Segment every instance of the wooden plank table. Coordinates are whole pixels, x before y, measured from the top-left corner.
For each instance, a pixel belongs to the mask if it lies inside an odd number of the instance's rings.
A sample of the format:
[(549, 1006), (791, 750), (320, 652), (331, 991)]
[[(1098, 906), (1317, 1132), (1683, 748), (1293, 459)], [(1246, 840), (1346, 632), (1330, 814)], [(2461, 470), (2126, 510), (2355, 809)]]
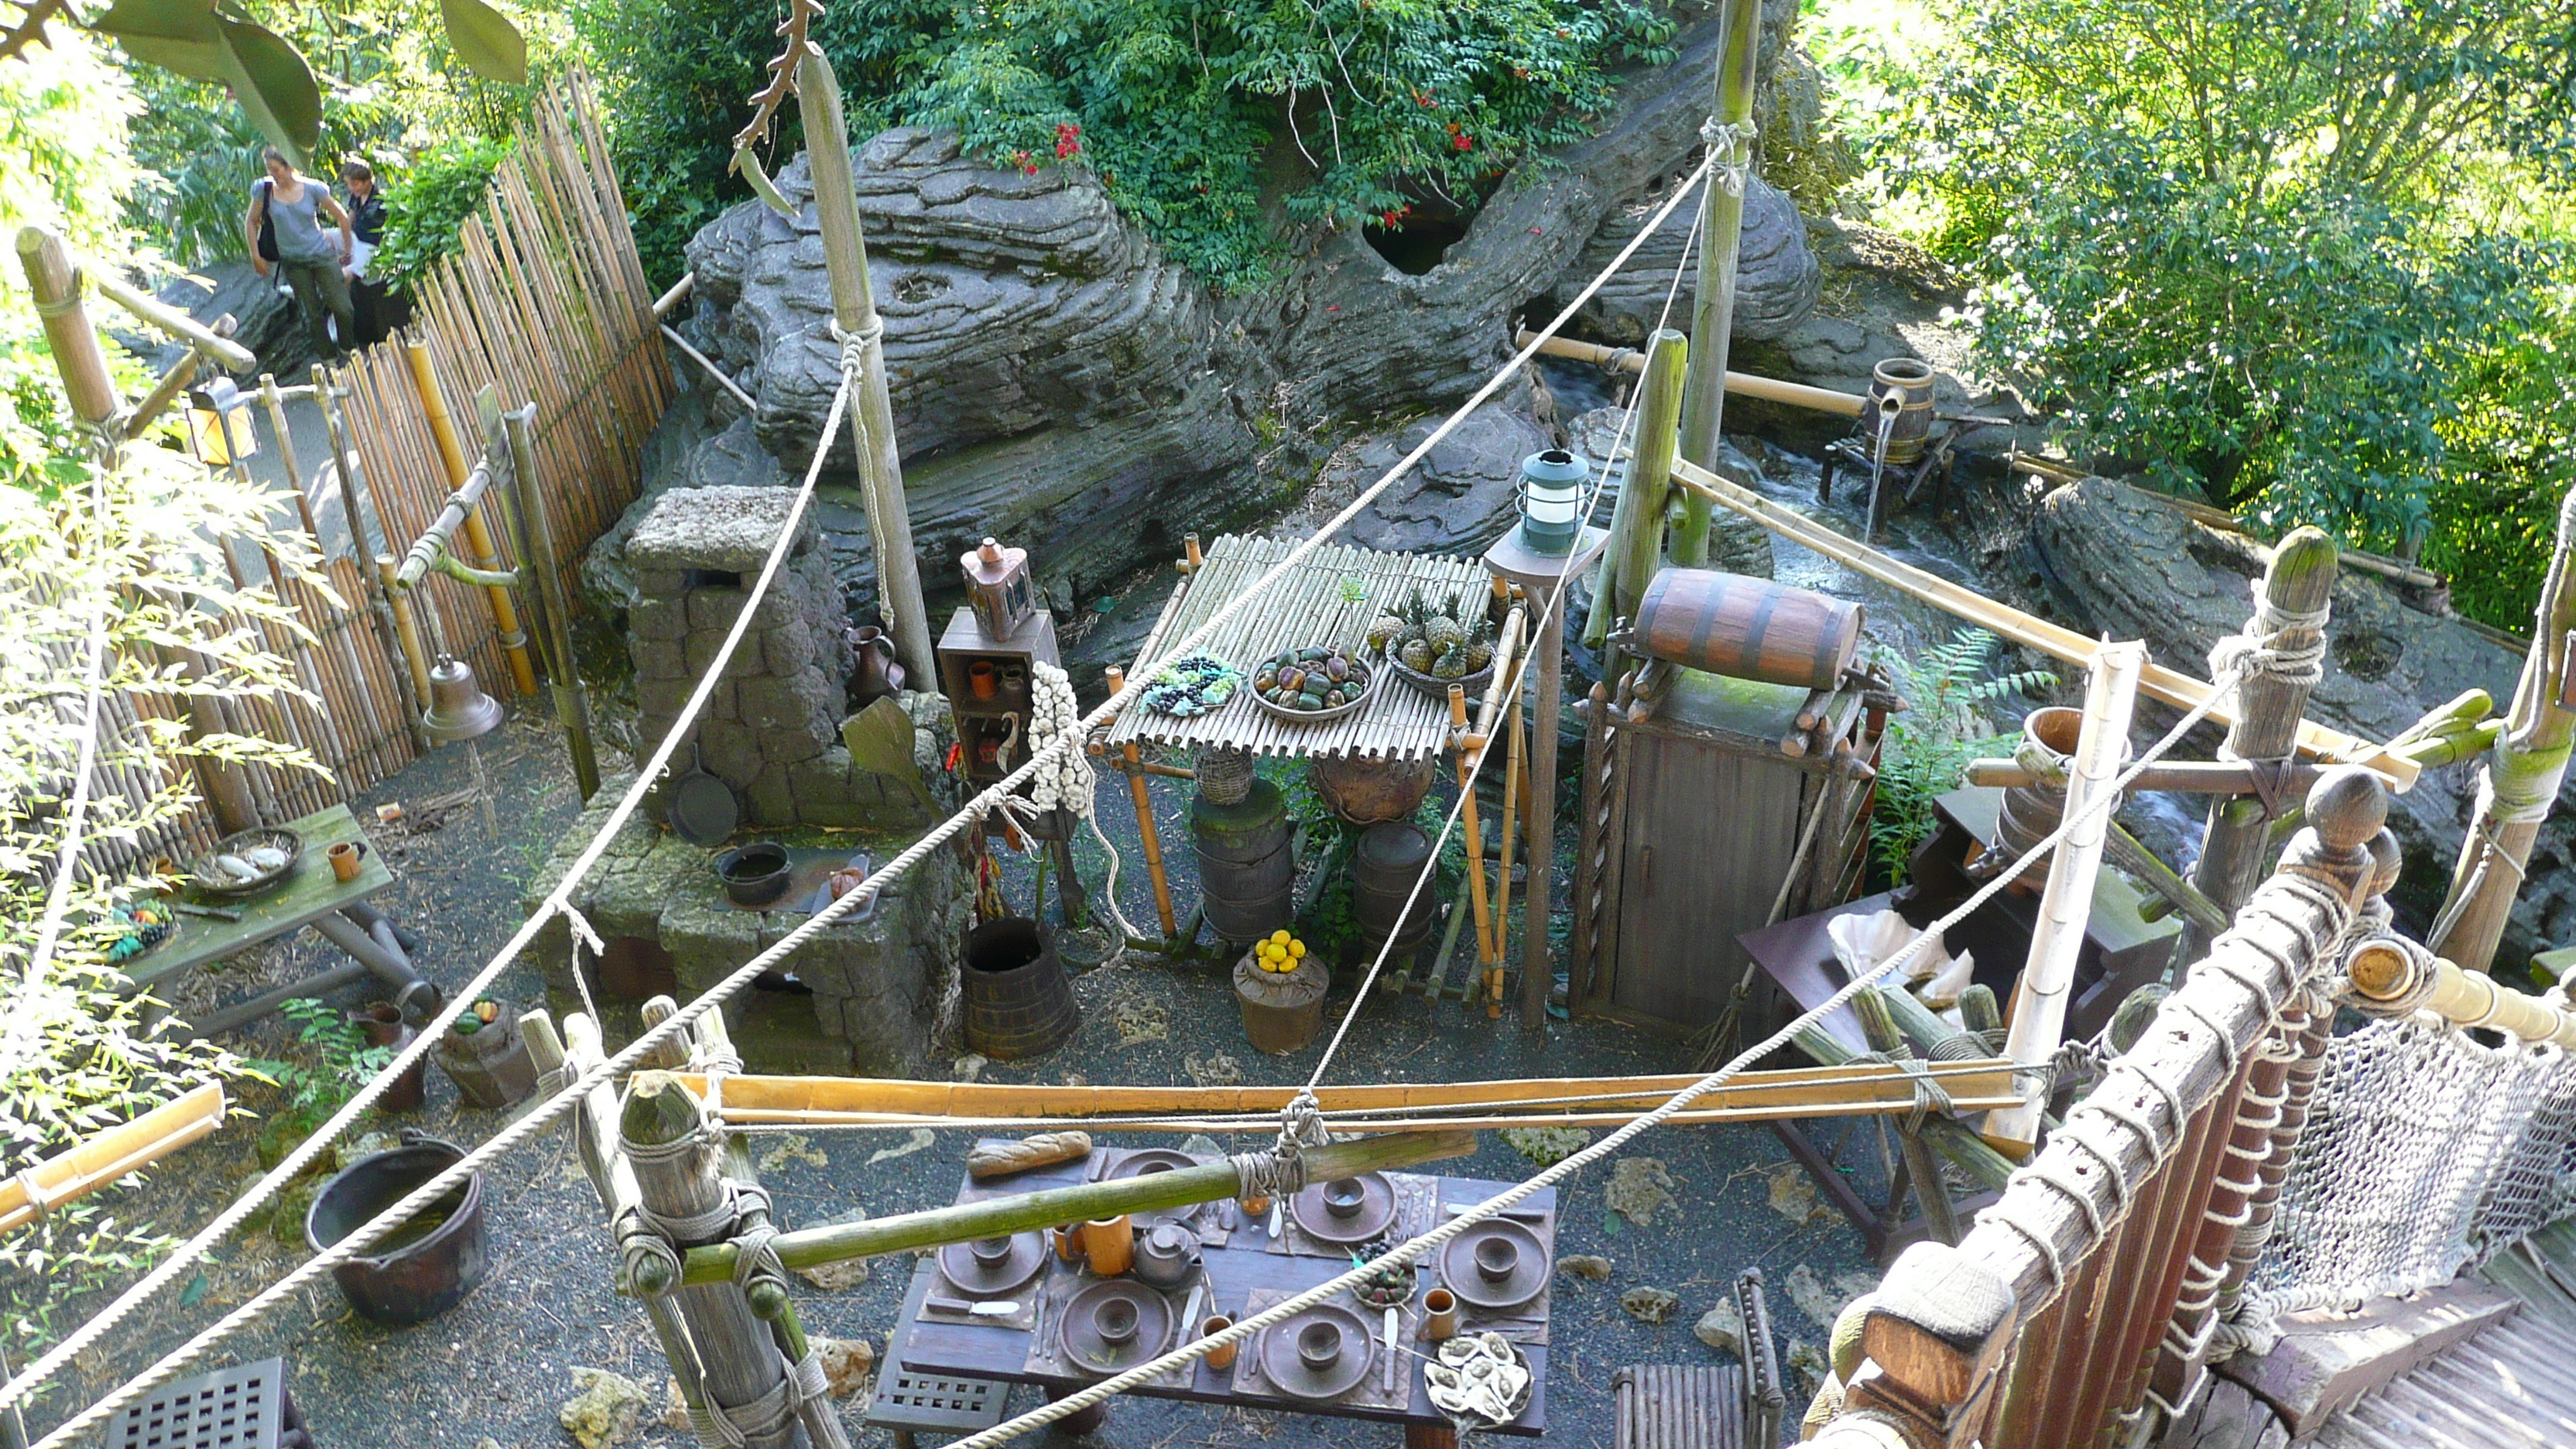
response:
[[(1034, 1335), (1026, 1328), (924, 1318), (924, 1302), (941, 1278), (934, 1255), (918, 1262), (888, 1352), (889, 1363), (919, 1373), (1039, 1385), (1059, 1398), (1096, 1380), (1034, 1373), (1027, 1367)], [(1247, 1296), (1264, 1289), (1287, 1295), (1327, 1282), (1352, 1266), (1348, 1257), (1274, 1253), (1264, 1228), (1242, 1224), (1220, 1245), (1202, 1245), (1202, 1260), (1208, 1293), (1200, 1317), (1218, 1313), (1241, 1322), (1247, 1315)], [(1233, 1368), (1218, 1372), (1199, 1360), (1187, 1386), (1142, 1386), (1132, 1393), (1187, 1402), (1292, 1411), (1446, 1430), (1450, 1422), (1427, 1398), (1418, 1359), (1408, 1356), (1402, 1371), (1408, 1389), (1404, 1408), (1308, 1401), (1279, 1393), (1237, 1390)], [(1081, 1185), (1107, 1172), (1123, 1150), (1104, 1147), (1087, 1158), (981, 1183), (967, 1179), (958, 1196), (960, 1203), (1048, 1188)], [(1519, 1342), (1534, 1378), (1529, 1404), (1514, 1421), (1490, 1432), (1535, 1438), (1546, 1431), (1547, 1344)], [(1430, 1213), (1445, 1221), (1445, 1206), (1478, 1204), (1512, 1185), (1475, 1179), (1387, 1174), (1436, 1185)], [(1440, 1283), (1437, 1268), (1417, 1265), (1413, 1300), (1399, 1332), (1399, 1346), (1427, 1356), (1433, 1346), (1418, 1339), (1422, 1296)], [(1011, 1295), (1024, 1301), (1051, 1281), (1094, 1281), (1087, 1268), (1058, 1261), (1051, 1250), (1039, 1280)], [(1555, 1191), (1547, 1188), (1513, 1211), (1543, 1214), (1552, 1233)], [(1371, 1363), (1362, 1385), (1381, 1383), (1383, 1345), (1372, 1332)], [(1550, 1290), (1543, 1290), (1537, 1304), (1537, 1336), (1544, 1338)], [(1343, 1300), (1368, 1323), (1378, 1325), (1383, 1312)], [(1191, 1295), (1186, 1287), (1167, 1293), (1177, 1313)], [(1257, 1335), (1240, 1346), (1246, 1358), (1261, 1344)], [(1460, 1332), (1475, 1332), (1473, 1317), (1465, 1317)]]
[[(412, 966), (405, 951), (370, 930), (385, 917), (363, 904), (392, 885), (396, 879), (379, 851), (372, 847), (347, 805), (343, 804), (286, 823), (302, 840), (302, 848), (284, 880), (245, 898), (219, 897), (191, 887), (180, 896), (187, 903), (238, 912), (237, 922), (181, 913), (175, 937), (126, 965), (131, 990), (139, 992), (201, 965), (230, 957), (269, 940), (309, 927), (354, 958), (357, 964), (327, 971), (208, 1014), (190, 1026), (195, 1035), (210, 1035), (260, 1018), (288, 999), (323, 995), (371, 974), (384, 984), (390, 998), (407, 1009), (434, 1007), (438, 993)], [(356, 878), (339, 882), (327, 856), (332, 845), (344, 842), (366, 845)]]

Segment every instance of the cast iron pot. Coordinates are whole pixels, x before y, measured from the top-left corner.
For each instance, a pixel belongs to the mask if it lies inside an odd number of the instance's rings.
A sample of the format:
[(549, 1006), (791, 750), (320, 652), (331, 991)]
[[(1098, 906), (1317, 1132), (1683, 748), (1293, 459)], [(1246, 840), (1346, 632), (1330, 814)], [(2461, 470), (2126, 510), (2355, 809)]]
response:
[[(356, 1311), (373, 1321), (391, 1326), (418, 1323), (443, 1313), (461, 1301), (488, 1272), (489, 1256), (481, 1202), (482, 1176), (478, 1171), (371, 1250), (334, 1268), (335, 1281)], [(326, 1182), (307, 1212), (306, 1235), (316, 1253), (346, 1237), (467, 1154), (459, 1146), (406, 1129), (401, 1147), (363, 1157)], [(442, 1213), (446, 1216), (423, 1233), (417, 1226)]]
[(741, 906), (763, 906), (783, 895), (792, 875), (786, 848), (773, 842), (757, 842), (723, 852), (716, 860), (715, 868), (730, 900)]

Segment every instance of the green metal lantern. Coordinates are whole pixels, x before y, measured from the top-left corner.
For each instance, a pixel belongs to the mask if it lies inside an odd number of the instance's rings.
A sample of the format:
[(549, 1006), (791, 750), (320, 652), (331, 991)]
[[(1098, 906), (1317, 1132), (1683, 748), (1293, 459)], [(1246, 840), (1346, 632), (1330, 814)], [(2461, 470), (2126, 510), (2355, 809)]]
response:
[(1560, 557), (1569, 554), (1580, 531), (1583, 489), (1591, 468), (1580, 454), (1562, 448), (1543, 450), (1524, 458), (1519, 505), (1522, 542), (1534, 554)]

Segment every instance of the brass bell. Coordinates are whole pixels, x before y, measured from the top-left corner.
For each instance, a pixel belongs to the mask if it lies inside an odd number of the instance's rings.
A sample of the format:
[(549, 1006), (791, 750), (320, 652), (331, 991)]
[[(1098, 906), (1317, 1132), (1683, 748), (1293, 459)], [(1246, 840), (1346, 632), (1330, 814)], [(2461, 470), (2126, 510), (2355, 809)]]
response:
[(503, 721), (504, 708), (481, 690), (468, 663), (443, 655), (431, 670), (432, 700), (423, 720), (425, 731), (434, 743), (450, 743), (473, 739), (490, 732)]

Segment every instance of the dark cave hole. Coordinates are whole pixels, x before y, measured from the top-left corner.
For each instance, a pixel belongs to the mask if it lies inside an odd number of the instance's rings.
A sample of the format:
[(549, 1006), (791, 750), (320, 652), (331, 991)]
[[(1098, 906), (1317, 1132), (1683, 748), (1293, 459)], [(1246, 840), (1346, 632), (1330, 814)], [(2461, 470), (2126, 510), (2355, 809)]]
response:
[(1448, 249), (1467, 235), (1469, 219), (1416, 216), (1393, 228), (1371, 225), (1363, 227), (1363, 236), (1372, 248), (1399, 271), (1409, 275), (1425, 275), (1441, 263)]

